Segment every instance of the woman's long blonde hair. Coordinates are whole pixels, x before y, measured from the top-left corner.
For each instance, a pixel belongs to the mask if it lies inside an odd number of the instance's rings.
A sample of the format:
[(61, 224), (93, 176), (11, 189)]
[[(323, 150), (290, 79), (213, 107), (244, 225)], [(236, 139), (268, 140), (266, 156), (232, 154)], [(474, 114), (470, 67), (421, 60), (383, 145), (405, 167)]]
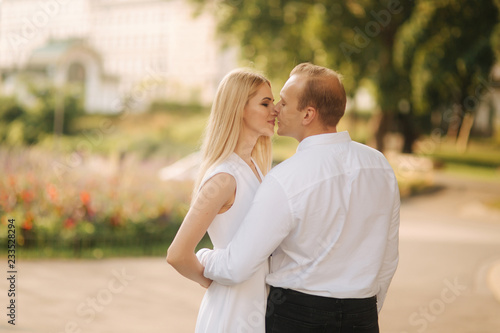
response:
[[(201, 148), (201, 163), (197, 179), (195, 183), (194, 192), (197, 192), (204, 176), (210, 169), (226, 159), (235, 149), (243, 124), (243, 115), (244, 109), (250, 99), (255, 95), (262, 84), (270, 84), (269, 80), (261, 75), (246, 69), (238, 69), (232, 71), (225, 76), (219, 85), (211, 110), (207, 126), (205, 130), (203, 141)], [(272, 158), (271, 141), (271, 137), (261, 136), (257, 141), (252, 151), (251, 155), (264, 175), (271, 169)]]

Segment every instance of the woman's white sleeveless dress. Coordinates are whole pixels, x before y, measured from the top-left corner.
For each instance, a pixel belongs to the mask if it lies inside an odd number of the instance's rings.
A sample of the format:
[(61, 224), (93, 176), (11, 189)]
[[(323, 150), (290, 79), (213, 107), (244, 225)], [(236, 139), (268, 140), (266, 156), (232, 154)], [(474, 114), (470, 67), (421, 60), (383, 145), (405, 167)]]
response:
[[(250, 279), (240, 284), (229, 286), (219, 284), (214, 281), (207, 290), (201, 304), (196, 325), (196, 333), (265, 333), (265, 315), (268, 290), (265, 283), (265, 278), (269, 270), (268, 262), (265, 262)], [(235, 152), (226, 160), (205, 175), (200, 187), (209, 179), (219, 173), (228, 173), (234, 177), (237, 185), (234, 203), (229, 210), (216, 216), (208, 229), (208, 233), (215, 249), (227, 247), (245, 216), (250, 207), (257, 189), (260, 183), (252, 170)], [(262, 173), (254, 162), (260, 176), (263, 180)], [(217, 185), (214, 185), (214, 190), (217, 190)]]

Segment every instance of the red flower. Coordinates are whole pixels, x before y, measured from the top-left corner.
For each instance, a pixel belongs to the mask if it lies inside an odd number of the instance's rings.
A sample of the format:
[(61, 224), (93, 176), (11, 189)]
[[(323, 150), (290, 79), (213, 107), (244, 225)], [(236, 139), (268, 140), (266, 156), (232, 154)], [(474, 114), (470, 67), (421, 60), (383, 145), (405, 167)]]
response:
[(110, 224), (114, 227), (116, 227), (120, 225), (122, 220), (120, 212), (118, 212), (111, 216), (110, 220)]
[(33, 214), (31, 212), (27, 212), (26, 217), (22, 225), (22, 228), (26, 230), (31, 230), (33, 227)]
[(3, 190), (0, 194), (0, 201), (5, 202), (7, 202), (9, 198), (9, 196), (7, 192), (3, 192)]
[(81, 203), (82, 201), (84, 211), (87, 217), (92, 218), (95, 214), (95, 213), (91, 207), (90, 205), (91, 197), (88, 191), (81, 191), (80, 195)]
[(23, 190), (21, 193), (21, 197), (24, 202), (29, 203), (33, 200), (34, 196), (34, 195), (33, 191), (29, 190)]
[(70, 218), (67, 218), (64, 222), (63, 224), (64, 228), (69, 229), (73, 228), (73, 226), (74, 228), (76, 224), (74, 220), (75, 219)]
[(0, 206), (1, 206), (3, 210), (7, 212), (11, 210), (10, 208), (9, 201), (9, 196), (6, 192), (2, 192), (0, 195)]
[(86, 191), (81, 191), (80, 196), (80, 198), (83, 204), (87, 206), (88, 205), (90, 204), (90, 198), (91, 200), (90, 194)]
[(85, 211), (86, 215), (90, 218), (93, 218), (95, 214), (94, 210), (89, 206), (85, 206)]
[(48, 184), (47, 187), (47, 192), (51, 201), (57, 201), (58, 195), (57, 189), (55, 185), (51, 184)]
[(10, 175), (9, 178), (9, 182), (12, 187), (14, 187), (16, 184), (16, 178), (12, 175)]

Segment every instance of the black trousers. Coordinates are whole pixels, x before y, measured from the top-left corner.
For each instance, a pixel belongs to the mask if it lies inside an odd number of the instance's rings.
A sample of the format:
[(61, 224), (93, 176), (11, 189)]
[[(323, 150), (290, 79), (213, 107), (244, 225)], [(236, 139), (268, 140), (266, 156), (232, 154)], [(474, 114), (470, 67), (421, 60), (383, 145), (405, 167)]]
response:
[(376, 296), (362, 299), (340, 299), (311, 295), (288, 289), (271, 287), (268, 299), (266, 317), (266, 333), (314, 333), (318, 332), (339, 333), (379, 333), (377, 306)]

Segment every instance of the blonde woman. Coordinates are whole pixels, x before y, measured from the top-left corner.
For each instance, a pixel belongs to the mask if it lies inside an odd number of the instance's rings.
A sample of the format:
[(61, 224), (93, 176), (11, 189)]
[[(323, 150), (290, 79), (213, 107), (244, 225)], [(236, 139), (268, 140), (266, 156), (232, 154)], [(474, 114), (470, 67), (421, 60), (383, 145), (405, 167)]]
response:
[(201, 305), (196, 326), (196, 332), (218, 333), (225, 332), (264, 332), (267, 291), (265, 283), (265, 276), (268, 271), (268, 264), (264, 263), (250, 279), (240, 284), (227, 286), (213, 282), (203, 276), (203, 268), (195, 254), (195, 248), (207, 230), (215, 248), (225, 248), (230, 241), (250, 207), (254, 195), (264, 176), (271, 169), (271, 143), (270, 139), (274, 132), (275, 120), (277, 115), (274, 109), (273, 97), (269, 81), (261, 75), (245, 70), (235, 70), (224, 77), (219, 86), (212, 108), (202, 147), (202, 161), (191, 206), (173, 242), (168, 250), (167, 261), (182, 275), (208, 288)]

